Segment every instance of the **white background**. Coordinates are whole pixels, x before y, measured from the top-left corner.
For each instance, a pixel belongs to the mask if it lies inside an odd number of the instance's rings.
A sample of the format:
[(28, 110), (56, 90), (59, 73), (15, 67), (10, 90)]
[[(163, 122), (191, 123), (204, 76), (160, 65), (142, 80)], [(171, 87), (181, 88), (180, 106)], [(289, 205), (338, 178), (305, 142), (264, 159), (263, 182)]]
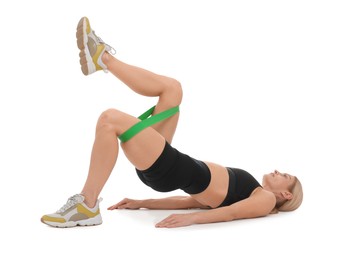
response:
[[(340, 243), (341, 225), (340, 201), (342, 129), (341, 125), (342, 9), (340, 1), (179, 1), (60, 1), (1, 1), (0, 8), (1, 32), (0, 97), (1, 250), (0, 259), (132, 259), (140, 257), (144, 259), (295, 259), (315, 257), (319, 259), (341, 259)], [(275, 169), (297, 175), (303, 184), (305, 195), (302, 207), (293, 213), (284, 213), (258, 219), (203, 225), (174, 229), (155, 229), (154, 224), (175, 211), (106, 211), (107, 207), (125, 197), (146, 198), (183, 194), (179, 192), (160, 194), (143, 185), (121, 152), (117, 165), (101, 195), (104, 199), (101, 206), (104, 223), (98, 227), (63, 229), (54, 229), (40, 223), (41, 215), (55, 211), (65, 203), (68, 197), (80, 191), (86, 178), (97, 118), (102, 111), (112, 106), (137, 116), (155, 103), (156, 99), (137, 96), (113, 76), (101, 72), (85, 77), (80, 70), (75, 36), (77, 23), (82, 16), (88, 16), (92, 26), (98, 35), (117, 50), (117, 59), (178, 79), (182, 83), (184, 94), (179, 127), (173, 143), (178, 149), (199, 159), (210, 160), (228, 166), (245, 168), (261, 181), (262, 175)]]

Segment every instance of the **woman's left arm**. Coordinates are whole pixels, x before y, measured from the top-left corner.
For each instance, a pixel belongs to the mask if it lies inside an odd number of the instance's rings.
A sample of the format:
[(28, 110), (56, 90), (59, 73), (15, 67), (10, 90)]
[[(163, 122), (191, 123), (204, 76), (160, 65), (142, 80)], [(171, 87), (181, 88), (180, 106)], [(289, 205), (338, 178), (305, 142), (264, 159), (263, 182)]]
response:
[(175, 227), (188, 226), (194, 224), (202, 224), (220, 222), (225, 222), (240, 219), (253, 218), (265, 216), (271, 212), (275, 205), (276, 201), (275, 196), (271, 192), (261, 189), (256, 192), (248, 198), (233, 204), (229, 206), (213, 209), (205, 211), (182, 214), (173, 214), (156, 224), (156, 227), (160, 227), (171, 228)]

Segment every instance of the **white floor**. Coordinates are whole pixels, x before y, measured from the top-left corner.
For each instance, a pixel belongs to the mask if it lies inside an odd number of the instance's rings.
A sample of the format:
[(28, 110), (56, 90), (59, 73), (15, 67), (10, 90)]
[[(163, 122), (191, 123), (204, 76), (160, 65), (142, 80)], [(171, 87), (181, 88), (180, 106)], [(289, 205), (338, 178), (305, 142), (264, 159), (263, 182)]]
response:
[[(341, 147), (342, 143), (341, 133), (342, 39), (340, 32), (342, 7), (339, 1), (210, 1), (111, 1), (106, 4), (90, 1), (57, 2), (33, 0), (29, 1), (4, 1), (0, 3), (1, 40), (0, 87), (0, 123), (1, 227), (0, 259), (131, 259), (139, 257), (146, 259), (304, 259), (341, 259), (339, 238), (342, 231), (340, 220)], [(217, 162), (228, 166), (245, 168), (261, 181), (262, 175), (275, 169), (286, 171), (299, 177), (303, 184), (305, 197), (302, 207), (297, 212), (274, 215), (264, 218), (195, 226), (175, 229), (155, 229), (154, 224), (175, 211), (106, 211), (107, 207), (125, 197), (149, 198), (183, 193), (159, 194), (143, 185), (121, 152), (113, 173), (101, 195), (104, 199), (101, 206), (104, 223), (98, 227), (63, 229), (54, 229), (40, 223), (41, 215), (55, 211), (65, 203), (68, 197), (80, 191), (86, 177), (97, 118), (106, 108), (115, 107), (137, 116), (156, 102), (156, 98), (145, 98), (134, 94), (115, 78), (102, 72), (86, 77), (80, 72), (75, 37), (77, 21), (83, 16), (88, 16), (95, 31), (104, 40), (117, 49), (117, 57), (124, 61), (177, 79), (182, 83), (184, 95), (179, 126), (173, 144), (182, 151), (199, 159)]]
[(31, 210), (35, 212), (14, 219), (18, 224), (10, 222), (4, 227), (7, 233), (2, 233), (4, 240), (2, 254), (7, 255), (4, 259), (17, 259), (21, 257), (34, 257), (38, 259), (58, 259), (62, 258), (105, 259), (110, 257), (124, 259), (131, 259), (137, 257), (146, 257), (150, 259), (179, 259), (194, 258), (201, 259), (227, 257), (247, 259), (251, 258), (260, 259), (286, 259), (294, 257), (300, 259), (314, 256), (321, 258), (337, 259), (341, 256), (338, 239), (341, 230), (339, 226), (339, 218), (331, 215), (316, 214), (307, 207), (290, 214), (281, 214), (258, 219), (238, 221), (227, 223), (211, 224), (174, 229), (157, 229), (153, 227), (156, 222), (175, 211), (151, 211), (147, 210), (110, 212), (103, 210), (104, 222), (101, 226), (81, 228), (59, 229), (51, 228), (40, 223), (38, 212), (43, 210), (36, 206), (38, 210)]

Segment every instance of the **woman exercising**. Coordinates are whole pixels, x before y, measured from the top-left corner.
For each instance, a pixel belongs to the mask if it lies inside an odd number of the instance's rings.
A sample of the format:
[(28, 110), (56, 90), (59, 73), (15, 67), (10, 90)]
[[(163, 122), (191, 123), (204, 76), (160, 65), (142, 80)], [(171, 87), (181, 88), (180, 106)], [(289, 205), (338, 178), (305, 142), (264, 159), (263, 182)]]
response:
[(65, 227), (97, 225), (102, 223), (99, 205), (100, 201), (99, 196), (115, 165), (117, 159), (119, 146), (118, 139), (127, 158), (134, 166), (141, 181), (156, 191), (167, 192), (182, 189), (189, 196), (175, 196), (166, 198), (141, 200), (125, 199), (108, 208), (109, 210), (120, 209), (180, 209), (201, 208), (206, 210), (184, 214), (173, 214), (156, 224), (156, 227), (172, 228), (197, 224), (231, 221), (236, 219), (253, 218), (264, 216), (280, 211), (291, 211), (297, 209), (301, 204), (303, 196), (301, 182), (294, 176), (289, 174), (276, 171), (263, 176), (262, 185), (250, 174), (242, 169), (227, 167), (214, 163), (195, 159), (179, 151), (171, 146), (179, 117), (179, 108), (182, 98), (182, 89), (180, 83), (174, 79), (156, 74), (140, 68), (126, 64), (113, 56), (115, 50), (99, 38), (91, 28), (88, 18), (82, 17), (77, 27), (77, 43), (80, 50), (80, 61), (83, 74), (88, 75), (100, 70), (107, 70), (138, 94), (150, 97), (159, 97), (158, 104), (138, 118), (114, 109), (110, 109), (102, 113), (97, 123), (95, 140), (92, 150), (88, 176), (81, 192), (69, 198), (66, 204), (53, 214), (44, 215), (40, 220), (45, 224), (56, 227)]

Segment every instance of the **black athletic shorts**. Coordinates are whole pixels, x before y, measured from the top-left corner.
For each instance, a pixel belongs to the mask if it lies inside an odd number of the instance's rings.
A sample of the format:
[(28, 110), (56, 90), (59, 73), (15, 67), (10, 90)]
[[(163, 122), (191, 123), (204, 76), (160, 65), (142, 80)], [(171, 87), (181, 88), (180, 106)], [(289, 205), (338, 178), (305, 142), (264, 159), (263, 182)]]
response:
[(137, 174), (143, 183), (157, 191), (164, 192), (168, 192), (180, 189), (189, 194), (196, 194), (205, 190), (209, 184), (211, 179), (210, 171), (205, 163), (180, 152), (176, 149), (166, 142), (163, 152), (160, 156), (150, 168), (141, 171), (136, 169)]

